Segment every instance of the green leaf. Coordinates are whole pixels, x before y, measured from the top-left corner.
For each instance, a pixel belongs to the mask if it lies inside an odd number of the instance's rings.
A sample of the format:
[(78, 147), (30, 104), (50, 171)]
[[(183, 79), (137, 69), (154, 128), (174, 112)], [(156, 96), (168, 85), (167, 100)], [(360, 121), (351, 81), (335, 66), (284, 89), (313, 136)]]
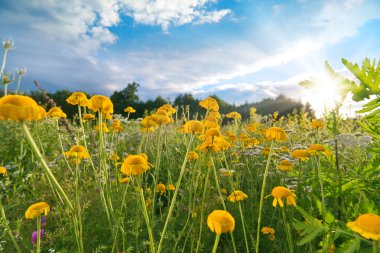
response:
[(314, 219), (309, 223), (297, 221), (293, 223), (295, 229), (300, 231), (301, 240), (296, 244), (300, 246), (310, 242), (323, 233), (328, 230), (319, 220), (315, 219)]
[(351, 253), (358, 252), (358, 251), (360, 248), (360, 239), (358, 238), (354, 238), (345, 242), (338, 247), (335, 252), (338, 253)]

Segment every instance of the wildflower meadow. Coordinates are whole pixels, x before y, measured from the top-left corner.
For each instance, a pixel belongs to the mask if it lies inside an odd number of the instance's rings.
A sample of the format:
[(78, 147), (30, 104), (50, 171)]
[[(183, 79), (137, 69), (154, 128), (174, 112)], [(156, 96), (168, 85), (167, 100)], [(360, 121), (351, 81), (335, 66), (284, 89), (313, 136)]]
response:
[[(4, 41), (4, 63), (1, 69), (3, 95), (0, 99), (0, 252), (80, 252), (153, 252), (233, 252), (278, 253), (345, 252), (379, 252), (380, 230), (380, 128), (380, 62), (365, 59), (360, 65), (343, 59), (345, 65), (357, 78), (353, 81), (339, 75), (326, 63), (330, 76), (339, 82), (342, 98), (351, 93), (355, 101), (366, 101), (355, 117), (343, 118), (340, 112), (340, 103), (317, 118), (303, 110), (282, 116), (275, 112), (262, 116), (252, 107), (244, 120), (238, 112), (220, 113), (218, 101), (212, 97), (199, 101), (203, 113), (190, 115), (188, 107), (176, 107), (168, 103), (145, 113), (143, 118), (136, 119), (132, 117), (136, 109), (125, 103), (123, 114), (114, 114), (114, 106), (109, 97), (99, 94), (88, 95), (83, 91), (73, 91), (64, 102), (75, 107), (76, 112), (73, 118), (68, 118), (64, 111), (47, 98), (46, 104), (40, 104), (19, 89), (23, 72), (20, 72), (16, 88), (8, 89), (7, 76), (3, 73), (7, 52), (12, 49), (12, 41)], [(313, 87), (313, 81), (305, 81), (300, 84), (306, 89)]]

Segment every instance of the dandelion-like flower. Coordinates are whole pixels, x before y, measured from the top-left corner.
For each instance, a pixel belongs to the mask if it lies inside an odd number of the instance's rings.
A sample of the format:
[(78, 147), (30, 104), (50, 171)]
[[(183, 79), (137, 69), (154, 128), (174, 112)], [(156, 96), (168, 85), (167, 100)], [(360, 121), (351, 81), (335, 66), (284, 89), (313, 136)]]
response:
[(235, 202), (243, 200), (249, 197), (248, 196), (248, 195), (243, 192), (239, 190), (237, 190), (233, 191), (228, 197), (228, 200), (232, 202)]
[(166, 186), (164, 184), (160, 183), (158, 184), (157, 184), (156, 189), (162, 196), (166, 191)]
[(278, 169), (282, 171), (289, 171), (293, 170), (294, 165), (290, 161), (285, 159), (286, 160), (281, 160), (278, 165)]
[(38, 217), (43, 214), (46, 216), (50, 211), (50, 207), (47, 203), (43, 202), (39, 202), (32, 205), (26, 210), (25, 214), (25, 218), (28, 219), (34, 219)]
[(228, 212), (223, 210), (214, 210), (213, 212), (208, 215), (207, 222), (208, 226), (212, 232), (214, 232), (219, 235), (223, 233), (232, 232), (234, 231), (235, 225), (235, 220), (232, 215)]
[(133, 107), (129, 106), (127, 106), (124, 110), (124, 112), (131, 113), (135, 113), (136, 111)]
[(209, 97), (199, 102), (199, 105), (204, 108), (208, 110), (212, 110), (217, 111), (219, 110), (219, 106), (217, 102), (214, 98)]
[(173, 122), (173, 119), (170, 118), (168, 114), (165, 110), (157, 110), (156, 113), (152, 114), (151, 116), (154, 121), (159, 125), (164, 125)]
[(0, 166), (0, 175), (4, 175), (3, 176), (7, 174), (7, 169), (4, 167)]
[(187, 157), (189, 161), (192, 161), (198, 159), (199, 155), (195, 152), (193, 151), (191, 151), (189, 152)]
[(322, 120), (312, 119), (312, 123), (311, 124), (313, 129), (320, 129), (324, 127), (324, 124)]
[(312, 144), (307, 150), (311, 155), (315, 155), (319, 153), (326, 153), (326, 151), (325, 147), (319, 144)]
[(125, 184), (129, 182), (130, 180), (130, 178), (128, 177), (126, 177), (119, 180), (120, 185), (121, 184)]
[(307, 150), (303, 150), (297, 149), (298, 150), (294, 150), (291, 154), (291, 156), (302, 161), (305, 161), (309, 159), (309, 154)]
[(86, 94), (82, 92), (75, 92), (69, 96), (70, 97), (66, 99), (66, 102), (73, 105), (87, 106), (88, 104), (88, 100)]
[(227, 118), (236, 119), (234, 120), (238, 119), (241, 119), (241, 115), (237, 112), (233, 111), (235, 112), (231, 112), (227, 114), (226, 115)]
[(0, 120), (13, 120), (17, 121), (32, 120), (38, 120), (46, 116), (46, 111), (42, 107), (38, 105), (36, 101), (31, 98), (27, 96), (17, 95), (8, 95), (0, 98)]
[(272, 140), (276, 140), (283, 141), (287, 140), (287, 137), (285, 132), (284, 129), (283, 129), (279, 127), (272, 127), (268, 129), (265, 134), (268, 139)]
[(261, 230), (262, 233), (265, 234), (274, 234), (275, 233), (275, 229), (271, 227), (263, 227)]
[(294, 193), (294, 191), (288, 189), (288, 188), (280, 186), (273, 188), (271, 194), (274, 198), (272, 204), (275, 208), (276, 207), (278, 202), (281, 208), (282, 207), (284, 206), (283, 200), (281, 199), (285, 198), (286, 199), (286, 203), (288, 206), (291, 205), (296, 205), (296, 196)]
[[(102, 122), (102, 130), (105, 134), (106, 133), (110, 132), (109, 128), (108, 128), (106, 123), (104, 122)], [(95, 131), (99, 131), (99, 125), (96, 125), (94, 128)]]
[(176, 189), (174, 185), (170, 184), (167, 186), (167, 190), (172, 191), (174, 191)]
[(184, 125), (184, 129), (182, 130), (186, 133), (197, 133), (202, 134), (204, 130), (204, 126), (202, 122), (201, 121), (193, 120), (188, 120)]
[(52, 108), (48, 111), (46, 115), (47, 117), (56, 118), (66, 118), (67, 116), (62, 110), (62, 109), (58, 107), (54, 107)]
[(153, 166), (152, 165), (152, 164), (148, 162), (148, 158), (146, 154), (141, 154), (137, 155), (131, 155), (127, 156), (123, 163), (121, 168), (121, 172), (126, 175), (129, 176), (133, 175), (134, 176), (140, 175), (144, 173)]
[(76, 145), (72, 147), (71, 146), (70, 150), (65, 152), (66, 157), (73, 157), (79, 159), (79, 160), (84, 159), (90, 158), (90, 155), (85, 147), (80, 145)]
[(112, 101), (108, 97), (101, 95), (93, 95), (88, 101), (88, 108), (95, 112), (100, 111), (104, 114), (111, 114), (114, 112), (113, 105)]
[(88, 114), (88, 113), (84, 115), (82, 120), (84, 121), (82, 122), (85, 122), (89, 120), (94, 120), (95, 119), (95, 115), (91, 114)]
[(347, 227), (358, 233), (362, 236), (367, 239), (371, 239), (376, 241), (380, 241), (380, 216), (375, 214), (371, 214), (369, 213), (367, 214), (363, 214), (358, 217), (355, 221), (347, 223)]
[(204, 127), (207, 128), (215, 128), (219, 127), (218, 123), (218, 119), (214, 116), (209, 115), (205, 118), (204, 123)]

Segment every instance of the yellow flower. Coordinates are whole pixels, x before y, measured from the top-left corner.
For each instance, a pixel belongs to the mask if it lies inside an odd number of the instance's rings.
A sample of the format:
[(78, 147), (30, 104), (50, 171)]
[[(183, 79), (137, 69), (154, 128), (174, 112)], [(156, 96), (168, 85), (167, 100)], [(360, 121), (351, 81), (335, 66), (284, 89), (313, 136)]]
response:
[(218, 123), (218, 119), (215, 117), (210, 115), (206, 117), (204, 121), (204, 127), (207, 128), (215, 128), (219, 127)]
[(250, 140), (249, 136), (245, 133), (241, 133), (239, 136), (240, 140), (244, 142), (248, 142)]
[(234, 120), (238, 119), (241, 119), (241, 115), (237, 112), (231, 112), (227, 114), (226, 115), (227, 118), (236, 119)]
[(5, 175), (7, 174), (7, 169), (4, 167), (0, 166), (0, 174)]
[(190, 151), (188, 154), (188, 157), (187, 157), (189, 161), (195, 160), (198, 159), (198, 154), (195, 152), (194, 151)]
[(288, 188), (280, 186), (273, 188), (271, 194), (274, 198), (272, 204), (275, 208), (276, 207), (278, 202), (280, 206), (281, 207), (285, 206), (284, 205), (282, 198), (286, 198), (286, 203), (288, 206), (291, 205), (296, 205), (296, 196), (293, 191), (288, 189)]
[(231, 144), (228, 142), (221, 136), (222, 137), (214, 137), (214, 139), (213, 141), (209, 140), (204, 141), (203, 143), (196, 147), (196, 150), (208, 151), (212, 151), (217, 152), (226, 150), (231, 147)]
[(208, 215), (207, 222), (208, 226), (212, 232), (214, 232), (219, 235), (223, 233), (232, 232), (234, 231), (235, 225), (235, 221), (233, 217), (229, 212), (222, 210), (214, 210), (213, 212)]
[(319, 129), (324, 127), (324, 124), (322, 120), (312, 119), (312, 123), (311, 124), (313, 129)]
[(285, 132), (284, 129), (283, 129), (279, 127), (272, 127), (267, 130), (266, 129), (266, 134), (265, 134), (268, 139), (273, 140), (278, 140), (283, 141), (287, 140), (287, 137)]
[(275, 234), (275, 229), (271, 227), (263, 227), (261, 230), (262, 233), (265, 234)]
[(142, 174), (152, 167), (152, 166), (153, 165), (148, 162), (148, 158), (146, 154), (141, 154), (137, 155), (131, 155), (127, 156), (122, 165), (121, 170), (122, 173), (129, 176), (132, 175), (137, 176), (135, 175), (140, 175)]
[(168, 115), (169, 116), (173, 115), (176, 111), (175, 107), (174, 109), (170, 104), (166, 104), (162, 106), (156, 111), (162, 110), (165, 111)]
[(280, 112), (276, 111), (273, 113), (273, 118), (276, 119), (278, 117), (279, 113)]
[(208, 115), (211, 116), (216, 117), (214, 118), (219, 119), (221, 117), (220, 113), (216, 110), (213, 110), (209, 111)]
[(237, 190), (233, 191), (228, 197), (228, 200), (232, 202), (235, 202), (243, 200), (249, 197), (243, 192), (239, 190)]
[(174, 191), (176, 189), (174, 185), (170, 184), (167, 186), (167, 190), (172, 191)]
[(124, 112), (131, 113), (135, 113), (136, 111), (133, 107), (129, 106), (125, 108), (124, 111)]
[(29, 97), (20, 95), (8, 95), (0, 98), (0, 120), (14, 120), (18, 121), (29, 120), (38, 120), (46, 116), (46, 112), (42, 107), (38, 105), (36, 101)]
[(278, 165), (278, 169), (282, 171), (290, 171), (292, 170), (294, 166), (290, 161), (285, 159), (286, 160), (281, 160)]
[(74, 105), (87, 106), (88, 104), (88, 100), (86, 94), (82, 92), (75, 92), (69, 96), (70, 97), (66, 99), (67, 104), (68, 103)]
[(152, 119), (159, 125), (164, 125), (173, 121), (169, 116), (167, 112), (163, 110), (157, 110), (156, 113), (152, 114)]
[(114, 132), (119, 132), (124, 130), (124, 128), (120, 125), (120, 121), (116, 119), (114, 120), (113, 121), (110, 127), (113, 131)]
[(90, 158), (90, 155), (84, 146), (78, 145), (74, 145), (76, 146), (71, 147), (69, 151), (65, 152), (66, 157), (74, 157), (79, 159)]
[(46, 115), (47, 117), (56, 118), (65, 118), (68, 116), (61, 110), (62, 109), (58, 107), (54, 107), (52, 108), (48, 111)]
[(257, 128), (257, 125), (255, 124), (248, 124), (245, 128), (246, 131), (249, 132), (255, 132)]
[(88, 108), (95, 112), (100, 111), (104, 114), (111, 114), (114, 112), (113, 108), (113, 104), (111, 100), (107, 97), (102, 95), (93, 95), (88, 101)]
[(182, 130), (186, 133), (198, 133), (202, 134), (204, 130), (204, 127), (202, 122), (201, 121), (193, 120), (188, 120), (184, 125), (184, 129)]
[(94, 120), (95, 119), (95, 115), (91, 114), (86, 114), (84, 115), (82, 120), (84, 121), (82, 122), (85, 122), (89, 120)]
[(165, 193), (166, 192), (166, 188), (164, 184), (160, 183), (158, 185), (157, 183), (156, 189), (159, 193), (160, 192), (161, 195)]
[(142, 127), (145, 128), (149, 128), (153, 127), (153, 128), (158, 126), (157, 122), (154, 120), (152, 116), (146, 116), (141, 122)]
[(25, 214), (26, 219), (34, 219), (38, 217), (43, 214), (46, 216), (50, 211), (50, 207), (47, 203), (43, 202), (39, 202), (30, 206), (26, 211)]
[(209, 97), (199, 102), (199, 105), (204, 108), (208, 110), (212, 110), (217, 111), (219, 110), (219, 106), (217, 102), (214, 98)]
[(280, 146), (280, 151), (284, 153), (286, 153), (290, 151), (288, 147), (284, 146), (282, 146), (281, 148)]
[(119, 180), (119, 183), (124, 184), (128, 183), (130, 180), (130, 178), (128, 177), (124, 178), (123, 178)]
[(208, 128), (210, 129), (206, 130), (205, 135), (207, 136), (216, 137), (220, 137), (221, 135), (221, 133), (219, 129), (217, 128)]
[(348, 222), (347, 225), (349, 228), (358, 233), (362, 236), (367, 239), (370, 239), (378, 241), (380, 240), (380, 216), (375, 214), (361, 214), (356, 220), (352, 222)]
[(222, 194), (228, 195), (226, 194), (228, 194), (227, 189), (223, 188), (220, 189), (220, 190)]
[(320, 152), (325, 153), (326, 151), (325, 147), (319, 144), (313, 144), (306, 150), (310, 153), (308, 154), (314, 155), (319, 153)]
[(261, 153), (265, 155), (269, 155), (270, 151), (271, 148), (269, 147), (265, 147), (262, 151), (261, 149)]
[[(105, 133), (111, 132), (110, 131), (108, 128), (106, 123), (102, 122), (102, 131)], [(99, 131), (99, 125), (97, 125), (94, 127), (95, 131)]]
[(291, 156), (298, 159), (302, 161), (305, 161), (309, 159), (308, 152), (307, 150), (301, 150), (297, 149), (299, 150), (294, 150), (291, 154)]

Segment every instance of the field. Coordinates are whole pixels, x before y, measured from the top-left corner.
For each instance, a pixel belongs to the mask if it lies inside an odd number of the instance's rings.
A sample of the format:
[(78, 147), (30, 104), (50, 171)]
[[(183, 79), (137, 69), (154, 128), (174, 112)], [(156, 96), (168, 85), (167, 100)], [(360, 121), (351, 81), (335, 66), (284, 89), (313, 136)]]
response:
[(2, 170), (0, 175), (1, 209), (1, 229), (0, 252), (254, 252), (376, 252), (380, 238), (379, 197), (380, 182), (379, 151), (374, 130), (370, 131), (362, 118), (342, 119), (334, 110), (322, 119), (314, 119), (304, 112), (279, 117), (276, 112), (262, 118), (252, 107), (249, 119), (242, 121), (238, 113), (219, 114), (217, 101), (211, 98), (200, 101), (205, 113), (195, 118), (188, 114), (186, 108), (174, 108), (168, 104), (139, 120), (130, 120), (134, 108), (127, 108), (127, 117), (112, 115), (113, 107), (108, 97), (97, 95), (88, 98), (82, 93), (73, 93), (66, 101), (78, 106), (78, 114), (71, 120), (57, 107), (46, 112), (29, 97), (10, 94), (0, 99), (0, 149)]

